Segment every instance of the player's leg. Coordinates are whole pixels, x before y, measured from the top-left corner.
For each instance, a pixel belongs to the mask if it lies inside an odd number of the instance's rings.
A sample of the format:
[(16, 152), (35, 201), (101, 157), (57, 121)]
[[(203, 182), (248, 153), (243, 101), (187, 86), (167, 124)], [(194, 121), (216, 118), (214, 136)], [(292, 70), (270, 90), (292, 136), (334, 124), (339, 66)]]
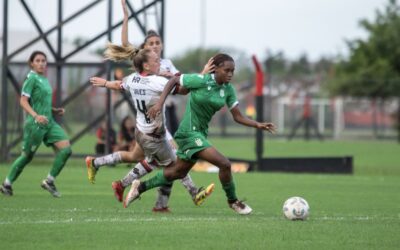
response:
[[(165, 140), (159, 141), (159, 151), (154, 152), (157, 156), (158, 159), (164, 159), (163, 162), (164, 164), (169, 165), (171, 162), (176, 160), (176, 156), (175, 153), (176, 149), (176, 145), (174, 142), (172, 136), (166, 128), (166, 136)], [(157, 196), (155, 204), (152, 210), (154, 212), (170, 212), (168, 205), (169, 199), (171, 194), (173, 183), (171, 183), (161, 186), (157, 190)], [(188, 184), (188, 188), (194, 186), (194, 182)]]
[[(173, 162), (176, 158), (175, 154), (168, 142), (165, 140), (154, 140), (154, 138), (146, 138), (150, 140), (141, 140), (148, 135), (138, 134), (137, 139), (139, 143), (143, 146), (146, 156), (151, 156), (148, 160), (152, 164), (157, 164), (160, 166), (168, 166), (164, 169), (164, 173), (169, 172), (164, 176), (163, 172), (160, 172), (150, 179), (141, 185), (141, 192), (142, 192), (155, 187), (164, 187), (159, 191), (160, 196), (158, 198), (155, 208), (168, 208), (167, 203), (169, 199), (170, 191), (172, 180), (186, 178), (184, 179), (185, 184), (189, 193), (193, 196), (200, 195), (197, 197), (203, 197), (198, 193), (204, 191), (201, 189), (197, 189), (190, 177), (185, 178), (192, 167), (196, 161), (185, 161), (178, 159), (173, 165)], [(139, 196), (138, 185), (139, 182), (137, 181), (132, 183), (131, 189), (126, 198), (123, 206), (127, 206)], [(198, 203), (195, 204), (201, 204), (202, 201)], [(166, 177), (169, 178), (167, 181)], [(212, 192), (212, 188), (210, 193)], [(202, 200), (204, 200), (204, 196)]]
[(124, 203), (124, 207), (126, 207), (132, 202), (137, 199), (140, 195), (142, 193), (153, 188), (158, 187), (165, 185), (169, 185), (176, 179), (180, 179), (186, 176), (189, 171), (194, 164), (193, 162), (184, 161), (178, 158), (176, 162), (171, 164), (163, 169), (163, 171), (159, 171), (156, 175), (149, 179), (143, 182), (141, 182), (138, 180), (133, 181), (129, 192), (125, 199)]
[[(192, 133), (176, 133), (176, 140), (179, 147), (176, 153), (181, 160), (192, 162), (196, 162), (198, 158), (194, 155), (198, 152), (212, 145), (208, 141), (202, 134), (198, 132)], [(195, 188), (194, 184), (189, 175), (187, 175), (180, 180), (190, 193), (192, 196), (193, 202), (197, 205), (201, 205), (209, 195), (213, 192), (214, 188), (214, 184), (213, 183), (206, 187), (205, 189), (202, 187), (198, 189), (192, 189)], [(187, 186), (187, 182), (188, 183), (193, 186)]]
[(142, 149), (138, 143), (136, 143), (133, 151), (121, 151), (115, 152), (111, 154), (100, 157), (96, 157), (87, 156), (85, 160), (86, 166), (87, 166), (88, 176), (90, 183), (95, 184), (95, 176), (100, 167), (107, 165), (113, 165), (121, 163), (127, 163), (138, 162), (144, 159), (144, 154)]
[[(153, 144), (157, 149), (156, 153), (155, 151), (156, 158), (160, 165), (169, 165), (172, 161), (176, 161), (176, 145), (174, 142), (172, 137), (167, 130), (166, 140), (161, 140), (158, 146)], [(196, 205), (200, 205), (211, 192), (208, 192), (206, 197), (205, 195), (204, 188), (197, 188), (191, 177), (187, 175), (181, 179), (181, 182), (189, 194)], [(157, 199), (152, 211), (155, 212), (169, 212), (168, 203), (171, 193), (172, 187), (172, 183), (163, 185), (158, 188), (158, 194)], [(200, 191), (203, 195), (199, 195)], [(207, 189), (210, 191), (213, 189)]]
[(31, 123), (33, 124), (27, 123), (24, 127), (23, 137), (22, 152), (20, 156), (14, 161), (10, 169), (8, 174), (0, 188), (0, 191), (4, 194), (9, 196), (13, 195), (12, 185), (17, 179), (22, 172), (26, 165), (32, 160), (34, 155), (36, 151), (39, 147), (43, 139), (45, 131), (42, 127), (41, 129), (37, 124)]
[(163, 213), (166, 212), (170, 212), (170, 210), (168, 206), (169, 199), (171, 194), (173, 183), (169, 183), (171, 184), (166, 184), (162, 186), (157, 189), (157, 195), (156, 202), (152, 210), (154, 212), (159, 212)]
[(49, 129), (44, 138), (44, 142), (46, 146), (52, 146), (55, 152), (55, 158), (52, 167), (49, 172), (46, 178), (42, 181), (41, 186), (44, 189), (48, 191), (55, 197), (59, 197), (62, 195), (58, 191), (54, 183), (56, 178), (61, 172), (72, 153), (70, 142), (68, 137), (62, 128), (55, 122)]
[[(180, 180), (182, 184), (188, 192), (191, 195), (192, 199), (196, 205), (199, 205), (204, 202), (204, 199), (212, 193), (214, 184), (212, 184), (207, 187), (207, 191), (201, 191), (205, 189), (201, 187), (197, 188), (194, 182), (189, 174), (184, 177), (184, 178), (180, 179)], [(172, 148), (174, 153), (174, 155), (176, 155), (178, 146), (168, 129), (166, 129), (166, 138), (169, 144)], [(159, 194), (159, 198), (157, 201), (156, 206), (157, 208), (157, 204), (159, 205), (163, 204), (161, 200), (162, 196), (162, 194), (164, 194), (168, 192), (168, 186), (165, 186), (167, 187), (163, 190), (162, 191), (163, 187), (158, 188)], [(199, 195), (200, 191), (203, 195)], [(174, 161), (176, 161), (176, 157), (175, 156)]]
[(155, 167), (148, 164), (146, 160), (143, 160), (138, 163), (127, 173), (125, 177), (124, 177), (120, 180), (112, 182), (112, 189), (114, 190), (114, 194), (118, 201), (122, 202), (123, 198), (123, 194), (126, 187), (130, 186), (134, 180), (138, 179), (151, 172)]
[(228, 200), (228, 203), (231, 208), (240, 214), (247, 214), (251, 213), (252, 209), (247, 205), (238, 199), (236, 194), (235, 183), (234, 183), (231, 171), (231, 164), (229, 160), (213, 147), (209, 147), (199, 152), (195, 155), (199, 158), (209, 162), (219, 168), (219, 178)]

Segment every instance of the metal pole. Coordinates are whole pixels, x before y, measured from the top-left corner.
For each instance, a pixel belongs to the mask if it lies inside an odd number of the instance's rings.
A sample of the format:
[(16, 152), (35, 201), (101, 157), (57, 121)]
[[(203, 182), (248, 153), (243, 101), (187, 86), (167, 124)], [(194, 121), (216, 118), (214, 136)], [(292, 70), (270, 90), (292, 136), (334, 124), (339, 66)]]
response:
[[(262, 68), (260, 64), (255, 56), (253, 56), (252, 59), (256, 69), (256, 91), (255, 95), (256, 99), (256, 112), (257, 116), (256, 120), (259, 122), (263, 122), (264, 121), (263, 112), (264, 111), (263, 104), (263, 94), (264, 74)], [(256, 133), (256, 150), (257, 162), (257, 166), (255, 170), (260, 170), (262, 165), (262, 158), (264, 149), (263, 146), (263, 131), (257, 128)]]
[[(164, 48), (166, 48), (165, 43), (165, 6), (164, 1), (161, 1), (161, 20), (160, 31), (160, 35), (164, 45)], [(160, 56), (164, 57), (164, 51), (165, 49), (162, 50), (162, 55)]]
[(1, 119), (2, 123), (1, 130), (1, 150), (0, 161), (6, 161), (8, 153), (7, 148), (7, 119), (8, 115), (7, 110), (7, 94), (8, 90), (7, 81), (7, 65), (8, 59), (7, 61), (8, 38), (8, 0), (4, 0), (3, 5), (3, 39), (2, 62), (2, 73), (1, 77), (2, 85), (2, 101), (1, 108), (2, 106)]
[[(110, 139), (111, 132), (112, 126), (112, 116), (111, 91), (107, 88), (106, 95), (106, 114), (107, 112), (106, 121), (107, 125), (106, 126), (106, 150), (107, 154), (112, 152), (112, 147)], [(107, 19), (108, 27), (107, 37), (108, 41), (112, 41), (112, 0), (108, 0), (108, 14), (107, 12), (108, 20)], [(106, 79), (111, 79), (111, 62), (107, 60), (106, 65)]]
[[(56, 60), (57, 64), (56, 69), (56, 101), (55, 106), (60, 108), (61, 104), (62, 94), (62, 25), (60, 25), (57, 30), (58, 30), (57, 37), (57, 56)], [(63, 9), (63, 0), (58, 0), (58, 23), (60, 24), (62, 23), (63, 15), (62, 17)], [(58, 123), (62, 123), (62, 117), (60, 116), (56, 116), (55, 118)]]

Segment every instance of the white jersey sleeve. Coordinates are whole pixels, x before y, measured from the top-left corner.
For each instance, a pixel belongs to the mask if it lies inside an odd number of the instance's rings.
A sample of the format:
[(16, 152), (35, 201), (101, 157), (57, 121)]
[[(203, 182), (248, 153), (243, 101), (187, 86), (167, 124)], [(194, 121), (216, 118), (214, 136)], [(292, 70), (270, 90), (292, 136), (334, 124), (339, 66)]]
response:
[(174, 75), (178, 73), (180, 73), (179, 72), (174, 65), (170, 59), (161, 59), (160, 62), (160, 72), (169, 72), (173, 74)]

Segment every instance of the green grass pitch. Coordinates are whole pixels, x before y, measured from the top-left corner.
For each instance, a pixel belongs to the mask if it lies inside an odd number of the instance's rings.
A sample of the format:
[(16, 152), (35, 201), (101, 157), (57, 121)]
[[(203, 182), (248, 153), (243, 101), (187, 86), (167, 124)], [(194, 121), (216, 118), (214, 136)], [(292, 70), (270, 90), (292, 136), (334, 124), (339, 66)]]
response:
[[(180, 183), (175, 183), (170, 202), (172, 214), (152, 214), (151, 209), (155, 199), (155, 190), (149, 191), (127, 209), (113, 197), (110, 182), (121, 177), (130, 169), (123, 165), (113, 168), (104, 167), (98, 173), (96, 185), (88, 184), (83, 160), (71, 159), (57, 181), (57, 185), (63, 197), (59, 199), (53, 198), (45, 191), (40, 188), (40, 183), (50, 168), (51, 160), (36, 159), (28, 166), (14, 185), (14, 197), (0, 197), (0, 249), (277, 249), (397, 249), (400, 244), (400, 146), (392, 142), (334, 142), (296, 141), (288, 143), (283, 141), (273, 140), (265, 143), (265, 156), (315, 156), (354, 155), (355, 175), (263, 173), (234, 174), (238, 196), (245, 199), (255, 212), (249, 216), (239, 216), (228, 208), (217, 174), (213, 173), (192, 173), (193, 180), (200, 186), (215, 182), (216, 190), (201, 207), (196, 207)], [(210, 139), (227, 156), (254, 159), (254, 141), (245, 139)], [(310, 203), (311, 217), (306, 221), (289, 221), (283, 218), (282, 207), (284, 200), (291, 196), (302, 196)], [(8, 171), (9, 164), (0, 164), (0, 178), (3, 179)], [(75, 152), (83, 149), (76, 145)]]

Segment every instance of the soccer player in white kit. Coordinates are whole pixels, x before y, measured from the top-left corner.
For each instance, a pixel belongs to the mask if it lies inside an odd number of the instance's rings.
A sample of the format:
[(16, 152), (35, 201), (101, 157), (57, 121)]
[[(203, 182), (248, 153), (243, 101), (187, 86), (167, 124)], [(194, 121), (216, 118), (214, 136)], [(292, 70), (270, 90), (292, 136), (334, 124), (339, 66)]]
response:
[[(166, 78), (157, 75), (160, 67), (160, 61), (158, 56), (155, 52), (148, 49), (139, 50), (133, 47), (128, 47), (130, 48), (122, 49), (126, 55), (126, 57), (133, 58), (133, 63), (137, 73), (132, 74), (120, 81), (108, 81), (105, 79), (97, 77), (91, 77), (90, 82), (95, 86), (100, 87), (104, 87), (115, 90), (126, 90), (130, 92), (137, 111), (136, 121), (137, 127), (135, 131), (135, 135), (137, 142), (144, 151), (145, 159), (139, 162), (121, 181), (123, 187), (129, 186), (133, 180), (137, 179), (152, 171), (155, 167), (166, 166), (177, 159), (174, 151), (166, 138), (166, 132), (163, 115), (151, 120), (147, 114), (147, 110), (158, 101), (159, 97), (168, 81)], [(196, 205), (200, 205), (209, 194), (213, 191), (214, 185), (212, 184), (205, 189), (201, 189), (196, 188), (189, 175), (183, 178), (182, 183), (191, 195), (193, 200)], [(93, 180), (98, 169), (92, 164), (88, 169), (89, 180)], [(108, 58), (115, 58), (113, 50), (109, 49)], [(114, 157), (116, 153), (109, 156)], [(121, 52), (120, 46), (118, 51)]]

